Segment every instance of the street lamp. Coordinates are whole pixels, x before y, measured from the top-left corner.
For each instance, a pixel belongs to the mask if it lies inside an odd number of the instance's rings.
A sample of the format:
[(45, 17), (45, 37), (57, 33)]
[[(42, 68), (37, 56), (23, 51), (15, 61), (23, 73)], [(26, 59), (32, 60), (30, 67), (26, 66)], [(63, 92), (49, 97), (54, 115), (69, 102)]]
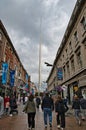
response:
[(62, 90), (61, 86), (58, 86), (58, 82), (59, 80), (63, 80), (63, 74), (62, 67), (57, 67), (55, 64), (53, 65), (47, 62), (43, 62), (47, 65), (45, 66), (51, 67), (51, 65), (54, 69), (55, 67), (56, 73), (56, 77), (55, 75), (53, 82), (54, 80), (54, 86), (55, 84), (54, 88), (56, 89), (56, 93), (58, 91), (59, 93), (60, 89), (62, 92)]
[(47, 62), (43, 62), (48, 66), (53, 66), (53, 65)]

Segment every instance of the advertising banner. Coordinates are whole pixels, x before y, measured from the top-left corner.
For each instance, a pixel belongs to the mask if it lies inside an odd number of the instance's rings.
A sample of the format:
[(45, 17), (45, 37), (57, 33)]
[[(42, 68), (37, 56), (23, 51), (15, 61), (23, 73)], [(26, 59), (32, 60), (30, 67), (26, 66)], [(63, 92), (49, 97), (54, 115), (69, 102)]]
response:
[(13, 87), (14, 86), (15, 78), (15, 70), (11, 70), (10, 73), (10, 86)]
[(6, 84), (7, 83), (7, 79), (8, 67), (8, 63), (3, 63), (2, 66), (2, 84)]
[(63, 73), (62, 68), (58, 68), (57, 71), (57, 76), (58, 80), (63, 80)]
[(27, 92), (29, 88), (28, 83), (28, 79), (29, 77), (27, 73), (26, 76), (26, 82), (25, 89)]
[(29, 78), (28, 74), (26, 74), (26, 82), (28, 82), (28, 78)]

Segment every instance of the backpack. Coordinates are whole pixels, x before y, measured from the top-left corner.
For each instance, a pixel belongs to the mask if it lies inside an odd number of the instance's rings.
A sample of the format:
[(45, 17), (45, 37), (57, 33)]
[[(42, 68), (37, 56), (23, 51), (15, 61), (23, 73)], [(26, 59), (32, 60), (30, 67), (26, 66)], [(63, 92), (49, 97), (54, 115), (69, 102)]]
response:
[(86, 109), (86, 99), (82, 99), (81, 98), (80, 103), (82, 109)]
[(58, 105), (58, 112), (60, 113), (67, 112), (68, 108), (68, 106), (67, 108), (63, 102), (59, 102)]
[(40, 104), (40, 98), (37, 98), (36, 100), (37, 104)]

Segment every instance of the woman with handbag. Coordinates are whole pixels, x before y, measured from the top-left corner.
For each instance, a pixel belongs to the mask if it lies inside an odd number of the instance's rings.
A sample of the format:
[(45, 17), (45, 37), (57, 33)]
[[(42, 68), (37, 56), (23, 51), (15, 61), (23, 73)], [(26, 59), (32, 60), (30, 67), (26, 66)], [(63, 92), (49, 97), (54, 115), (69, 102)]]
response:
[(58, 95), (57, 99), (55, 103), (55, 110), (56, 114), (57, 128), (63, 130), (64, 130), (65, 126), (65, 112), (67, 112), (68, 108), (64, 103), (63, 99), (62, 99), (61, 95)]

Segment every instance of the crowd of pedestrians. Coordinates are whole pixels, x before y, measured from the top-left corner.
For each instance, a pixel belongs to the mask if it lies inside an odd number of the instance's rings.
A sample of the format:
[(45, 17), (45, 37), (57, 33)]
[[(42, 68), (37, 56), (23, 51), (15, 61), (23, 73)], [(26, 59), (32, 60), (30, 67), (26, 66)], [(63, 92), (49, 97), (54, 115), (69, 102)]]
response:
[(16, 95), (10, 95), (12, 96), (7, 95), (6, 94), (4, 98), (1, 94), (0, 92), (0, 117), (1, 119), (4, 114), (7, 115), (12, 116), (14, 111), (15, 112), (18, 114), (17, 105), (17, 100), (15, 96)]
[[(68, 106), (68, 102), (67, 97), (64, 98), (59, 94), (56, 96), (55, 101), (52, 97), (49, 92), (46, 92), (44, 96), (41, 98), (40, 96), (36, 96), (36, 98), (33, 94), (29, 94), (31, 95), (25, 97), (25, 96), (18, 98), (15, 97), (15, 95), (11, 95), (11, 97), (8, 96), (10, 95), (6, 95), (3, 99), (0, 92), (0, 119), (4, 113), (11, 116), (12, 116), (14, 111), (15, 112), (18, 114), (17, 106), (21, 103), (21, 99), (22, 101), (22, 105), (23, 103), (24, 107), (22, 111), (26, 113), (27, 114), (28, 128), (29, 129), (35, 129), (35, 120), (36, 112), (40, 107), (43, 112), (43, 116), (45, 129), (46, 128), (49, 126), (51, 128), (52, 128), (53, 112), (54, 111), (56, 115), (56, 121), (58, 130), (59, 129), (64, 130), (66, 126), (65, 114), (70, 108)], [(76, 122), (80, 127), (81, 125), (83, 120), (86, 120), (86, 99), (84, 99), (82, 95), (80, 98), (76, 95), (75, 96), (74, 94), (73, 99), (71, 106), (71, 110), (73, 110), (75, 116)]]

